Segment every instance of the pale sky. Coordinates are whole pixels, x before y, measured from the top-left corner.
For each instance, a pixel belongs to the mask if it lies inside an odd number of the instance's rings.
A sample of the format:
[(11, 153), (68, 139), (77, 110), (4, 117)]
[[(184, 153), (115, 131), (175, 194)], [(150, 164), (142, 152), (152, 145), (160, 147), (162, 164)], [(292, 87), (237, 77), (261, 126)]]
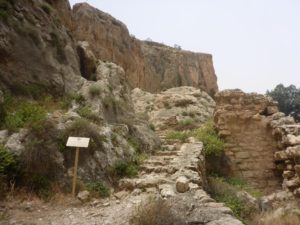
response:
[(70, 0), (71, 5), (80, 2), (86, 2), (120, 20), (127, 25), (130, 33), (142, 40), (150, 38), (154, 41), (161, 42), (171, 46), (178, 44), (184, 49), (199, 52), (209, 53), (213, 55), (214, 65), (218, 79), (219, 89), (239, 88), (247, 92), (254, 92), (265, 93), (267, 89), (271, 89), (281, 82), (285, 85), (293, 84), (300, 88), (300, 0), (148, 0)]

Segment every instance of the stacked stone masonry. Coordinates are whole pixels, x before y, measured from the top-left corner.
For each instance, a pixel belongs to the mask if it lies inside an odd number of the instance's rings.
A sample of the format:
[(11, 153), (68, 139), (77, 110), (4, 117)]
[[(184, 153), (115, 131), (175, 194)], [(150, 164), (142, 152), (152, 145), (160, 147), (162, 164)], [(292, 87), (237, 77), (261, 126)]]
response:
[(296, 195), (300, 194), (300, 181), (299, 177), (300, 171), (300, 161), (298, 161), (300, 154), (300, 124), (296, 124), (292, 117), (287, 117), (282, 113), (278, 111), (277, 104), (270, 98), (256, 93), (246, 94), (239, 90), (226, 90), (216, 94), (216, 100), (217, 106), (214, 114), (214, 118), (218, 132), (225, 139), (225, 158), (227, 159), (228, 173), (234, 176), (241, 176), (266, 193), (269, 193), (277, 189), (282, 185), (282, 189), (291, 191)]

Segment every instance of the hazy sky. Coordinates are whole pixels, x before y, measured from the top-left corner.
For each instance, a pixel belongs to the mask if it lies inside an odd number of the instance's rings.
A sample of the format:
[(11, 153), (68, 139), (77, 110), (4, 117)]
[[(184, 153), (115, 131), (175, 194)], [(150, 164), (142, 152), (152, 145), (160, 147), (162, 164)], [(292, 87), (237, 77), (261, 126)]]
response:
[(149, 1), (143, 0), (70, 0), (71, 4), (82, 2), (87, 2), (103, 11), (107, 12), (127, 25), (130, 33), (140, 39), (150, 38), (154, 41), (161, 42), (172, 46), (177, 43), (184, 49), (199, 52), (212, 53), (220, 89), (239, 88), (245, 91), (265, 93), (266, 89), (273, 89), (277, 84), (282, 83), (286, 85), (293, 84), (300, 88), (300, 0), (153, 0)]

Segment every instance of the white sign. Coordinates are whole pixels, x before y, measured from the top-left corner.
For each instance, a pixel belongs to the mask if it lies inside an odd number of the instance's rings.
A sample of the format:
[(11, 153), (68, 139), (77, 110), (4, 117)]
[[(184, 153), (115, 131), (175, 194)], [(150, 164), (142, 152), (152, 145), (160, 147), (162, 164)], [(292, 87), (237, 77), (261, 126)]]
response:
[(89, 144), (90, 138), (78, 137), (69, 137), (67, 142), (66, 146), (71, 147), (76, 147), (87, 148)]

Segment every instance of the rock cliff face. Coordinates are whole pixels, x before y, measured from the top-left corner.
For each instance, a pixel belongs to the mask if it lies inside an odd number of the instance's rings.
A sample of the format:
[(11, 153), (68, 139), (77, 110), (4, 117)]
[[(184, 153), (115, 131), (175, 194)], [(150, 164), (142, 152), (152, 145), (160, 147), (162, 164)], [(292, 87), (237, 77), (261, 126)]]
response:
[(73, 40), (59, 20), (58, 14), (51, 5), (44, 1), (27, 1), (1, 1), (0, 36), (0, 87), (3, 89), (9, 89), (15, 94), (38, 95), (42, 92), (46, 92), (59, 95), (67, 91), (73, 91), (77, 89), (82, 82), (79, 67), (78, 58)]
[(141, 43), (143, 56), (144, 56), (145, 62), (144, 81), (139, 84), (139, 87), (150, 92), (157, 92), (174, 87), (185, 86), (191, 86), (196, 87), (210, 94), (214, 94), (218, 90), (217, 81), (213, 65), (212, 56), (208, 54), (196, 53), (176, 49), (158, 43), (145, 41)]
[(132, 87), (137, 87), (150, 92), (158, 92), (170, 88), (180, 86), (190, 86), (199, 87), (203, 90), (209, 93), (215, 93), (218, 89), (217, 80), (213, 66), (212, 56), (208, 54), (194, 53), (180, 50), (156, 43), (139, 41), (130, 35), (125, 25), (111, 16), (92, 7), (85, 3), (75, 5), (73, 9), (74, 19), (74, 36), (81, 41), (88, 41), (91, 45), (96, 57), (104, 61), (110, 61), (122, 66), (126, 73), (127, 80)]

